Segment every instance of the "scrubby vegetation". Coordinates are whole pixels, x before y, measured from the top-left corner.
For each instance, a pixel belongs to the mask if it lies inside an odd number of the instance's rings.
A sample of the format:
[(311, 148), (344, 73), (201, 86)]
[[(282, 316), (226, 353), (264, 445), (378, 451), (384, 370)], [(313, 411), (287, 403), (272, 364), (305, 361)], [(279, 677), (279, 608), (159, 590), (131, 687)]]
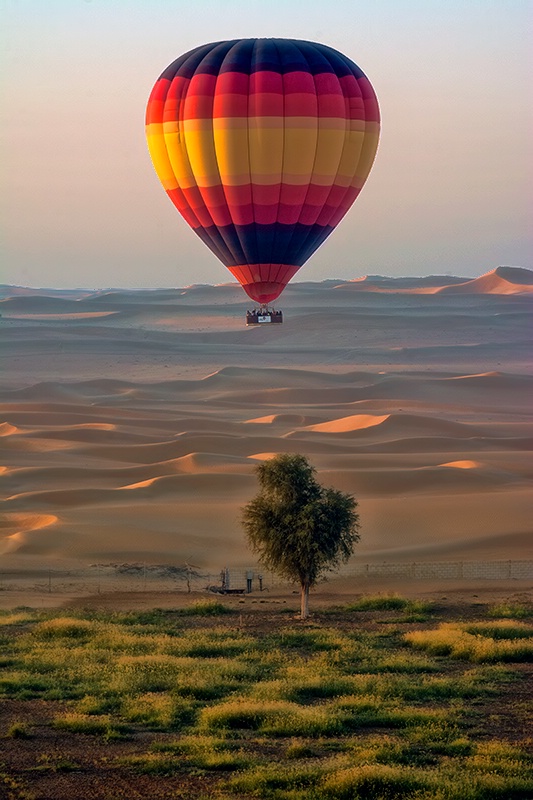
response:
[[(520, 667), (533, 658), (533, 628), (522, 615), (493, 618), (492, 610), (479, 611), (478, 619), (444, 622), (433, 607), (389, 596), (364, 599), (315, 617), (312, 623), (295, 622), (277, 611), (246, 613), (207, 601), (183, 611), (126, 613), (18, 611), (0, 615), (2, 658), (0, 665), (0, 697), (5, 710), (0, 763), (0, 790), (13, 800), (64, 797), (42, 783), (60, 773), (72, 796), (81, 796), (88, 773), (101, 775), (101, 791), (92, 787), (91, 798), (137, 797), (125, 788), (157, 778), (157, 784), (144, 783), (144, 797), (288, 800), (527, 800), (533, 796), (532, 740), (526, 737), (529, 710), (522, 699)], [(387, 619), (368, 620), (368, 611), (387, 611)], [(422, 624), (411, 621), (418, 614), (430, 619)], [(17, 715), (8, 717), (12, 703)]]

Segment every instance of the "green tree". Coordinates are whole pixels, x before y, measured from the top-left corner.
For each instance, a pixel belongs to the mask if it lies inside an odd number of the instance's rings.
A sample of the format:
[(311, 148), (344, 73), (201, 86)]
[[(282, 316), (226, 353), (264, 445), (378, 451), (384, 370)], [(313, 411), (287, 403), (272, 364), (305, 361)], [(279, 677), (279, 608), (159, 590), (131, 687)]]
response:
[(305, 456), (297, 454), (280, 454), (255, 467), (261, 491), (242, 509), (242, 523), (250, 546), (267, 568), (292, 581), (298, 582), (301, 589), (301, 618), (305, 620), (308, 616), (309, 591), (326, 572), (347, 561), (359, 539), (359, 518), (355, 497), (337, 490), (323, 487), (315, 479), (316, 471)]

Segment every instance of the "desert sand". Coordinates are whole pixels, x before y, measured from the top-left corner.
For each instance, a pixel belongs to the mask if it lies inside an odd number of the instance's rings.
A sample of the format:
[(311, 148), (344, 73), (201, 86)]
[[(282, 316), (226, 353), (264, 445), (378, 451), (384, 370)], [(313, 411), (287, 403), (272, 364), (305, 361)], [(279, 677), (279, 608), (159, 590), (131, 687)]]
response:
[(250, 302), (236, 283), (155, 290), (47, 290), (1, 287), (0, 483), (3, 501), (0, 535), (0, 574), (108, 563), (186, 564), (216, 573), (225, 566), (238, 567), (254, 563), (239, 525), (240, 509), (257, 491), (254, 467), (262, 459), (281, 452), (300, 452), (311, 458), (321, 482), (352, 493), (358, 498), (363, 533), (354, 562), (532, 559), (533, 368), (527, 322), (533, 300), (533, 271), (501, 266), (476, 279), (447, 276), (397, 279), (372, 276), (357, 280), (296, 283), (287, 288), (278, 304), (285, 314), (284, 325), (245, 327), (244, 314)]

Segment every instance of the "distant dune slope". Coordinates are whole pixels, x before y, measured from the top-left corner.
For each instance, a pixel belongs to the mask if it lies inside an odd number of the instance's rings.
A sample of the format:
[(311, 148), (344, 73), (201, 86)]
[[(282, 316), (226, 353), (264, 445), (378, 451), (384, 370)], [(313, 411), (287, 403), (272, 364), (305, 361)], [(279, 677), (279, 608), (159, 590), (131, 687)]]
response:
[(532, 558), (533, 369), (528, 321), (531, 315), (533, 272), (516, 267), (500, 267), (474, 280), (447, 276), (396, 279), (372, 276), (356, 281), (338, 280), (290, 285), (283, 297), (284, 325), (249, 329), (242, 323), (246, 303), (235, 284), (148, 291), (57, 291), (1, 288), (0, 483), (3, 516), (0, 531), (0, 551), (12, 568), (72, 561), (107, 563), (115, 560), (181, 564), (189, 561), (215, 573), (224, 566), (251, 562), (240, 525), (241, 508), (257, 491), (255, 466), (278, 453), (299, 452), (309, 456), (322, 482), (357, 495), (363, 533), (356, 557), (365, 560), (479, 557), (513, 559)]

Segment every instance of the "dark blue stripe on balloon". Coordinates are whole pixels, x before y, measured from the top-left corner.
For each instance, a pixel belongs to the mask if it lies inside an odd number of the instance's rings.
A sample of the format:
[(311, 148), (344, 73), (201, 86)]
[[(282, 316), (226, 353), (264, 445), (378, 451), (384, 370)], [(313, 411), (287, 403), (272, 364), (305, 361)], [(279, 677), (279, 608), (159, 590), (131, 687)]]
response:
[(197, 47), (181, 56), (169, 65), (160, 76), (160, 80), (163, 79), (171, 80), (177, 75), (184, 78), (192, 78), (194, 74), (209, 74), (218, 75), (220, 69), (220, 65), (226, 54), (240, 40), (228, 40), (219, 42), (211, 43)]
[[(196, 232), (214, 253), (213, 242), (219, 241), (221, 251), (224, 243), (228, 245), (225, 258), (215, 253), (226, 266), (260, 263), (276, 263), (302, 266), (334, 229), (330, 226), (296, 224), (292, 225), (285, 225), (281, 223), (274, 223), (270, 225), (253, 224), (242, 226), (230, 225), (195, 229)], [(271, 256), (266, 260), (265, 253), (269, 251)], [(276, 248), (270, 249), (274, 241)], [(237, 258), (232, 257), (239, 251)]]
[[(329, 72), (335, 73), (339, 78), (352, 74), (357, 78), (365, 76), (358, 66), (345, 56), (334, 49), (325, 45), (301, 40), (277, 39), (241, 39), (216, 42), (195, 48), (174, 61), (161, 75), (160, 79), (171, 79), (177, 75), (189, 79), (195, 74), (208, 74), (217, 75), (222, 72), (240, 72), (247, 74), (257, 71), (267, 70), (284, 74), (305, 69), (314, 74)], [(251, 53), (256, 43), (261, 43), (261, 56), (250, 63)], [(328, 64), (323, 61), (326, 57)]]

